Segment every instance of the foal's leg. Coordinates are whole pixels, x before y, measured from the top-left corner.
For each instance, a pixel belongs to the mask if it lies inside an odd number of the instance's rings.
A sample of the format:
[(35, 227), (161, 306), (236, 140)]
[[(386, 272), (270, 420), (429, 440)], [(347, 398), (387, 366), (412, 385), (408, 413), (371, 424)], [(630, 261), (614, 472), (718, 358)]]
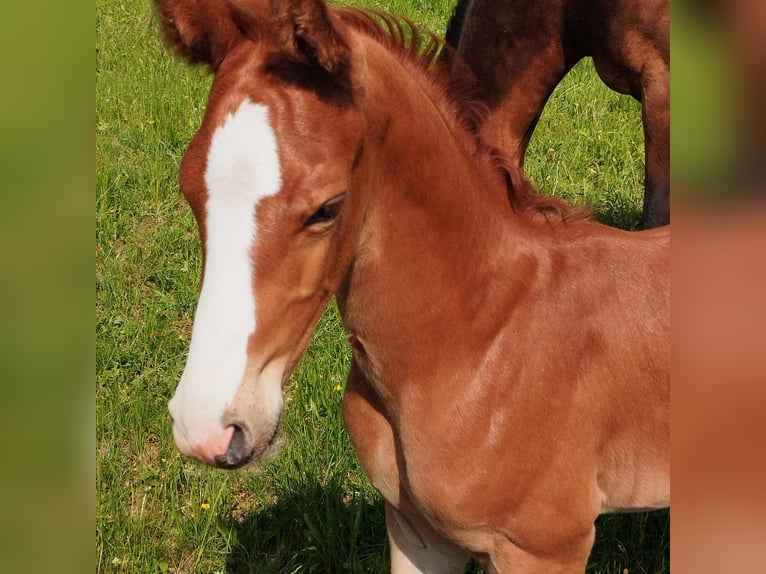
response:
[(391, 549), (391, 566), (393, 574), (426, 573), (461, 573), (468, 559), (468, 553), (440, 536), (420, 514), (401, 485), (400, 465), (396, 450), (396, 440), (393, 429), (385, 416), (385, 412), (376, 394), (356, 363), (352, 361), (343, 402), (344, 420), (361, 463), (373, 484), (386, 500), (386, 520)]
[(405, 514), (387, 503), (386, 508), (386, 522), (390, 545), (392, 574), (426, 573), (441, 574), (462, 573), (468, 560), (468, 553), (440, 536), (433, 529), (417, 512)]

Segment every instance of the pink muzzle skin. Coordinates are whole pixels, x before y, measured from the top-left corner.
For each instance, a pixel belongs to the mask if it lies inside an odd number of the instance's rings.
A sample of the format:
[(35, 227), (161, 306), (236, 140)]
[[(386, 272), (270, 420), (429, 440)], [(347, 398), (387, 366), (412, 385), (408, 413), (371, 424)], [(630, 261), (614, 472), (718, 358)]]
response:
[(185, 455), (194, 458), (207, 465), (212, 466), (216, 466), (216, 458), (225, 458), (228, 449), (234, 432), (234, 426), (228, 426), (221, 432), (210, 437), (203, 442), (191, 446), (176, 424), (173, 429), (174, 439), (179, 450)]

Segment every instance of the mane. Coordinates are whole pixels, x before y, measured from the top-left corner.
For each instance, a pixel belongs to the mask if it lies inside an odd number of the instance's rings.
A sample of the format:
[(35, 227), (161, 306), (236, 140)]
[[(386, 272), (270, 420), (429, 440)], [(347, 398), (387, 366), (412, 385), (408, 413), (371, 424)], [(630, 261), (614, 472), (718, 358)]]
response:
[(479, 101), (476, 85), (467, 76), (456, 78), (450, 75), (448, 66), (458, 57), (453, 48), (431, 31), (419, 29), (413, 22), (404, 17), (380, 11), (343, 7), (333, 9), (334, 14), (345, 24), (376, 41), (389, 51), (395, 54), (418, 75), (437, 106), (444, 111), (444, 116), (460, 141), (472, 156), (503, 180), (511, 207), (515, 212), (528, 221), (547, 224), (564, 223), (589, 218), (591, 210), (576, 207), (558, 198), (540, 195), (519, 169), (509, 163), (500, 149), (487, 144), (480, 136), (480, 127), (489, 113), (487, 106)]

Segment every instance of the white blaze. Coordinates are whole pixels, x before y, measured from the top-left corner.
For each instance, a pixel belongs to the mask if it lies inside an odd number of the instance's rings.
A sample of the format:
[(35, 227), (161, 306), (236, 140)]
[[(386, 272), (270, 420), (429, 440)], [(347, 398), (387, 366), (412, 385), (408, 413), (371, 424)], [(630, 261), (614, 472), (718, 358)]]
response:
[(208, 195), (206, 206), (206, 234), (204, 279), (195, 317), (189, 354), (184, 372), (170, 406), (176, 428), (190, 445), (201, 443), (224, 428), (221, 418), (231, 402), (241, 382), (246, 368), (248, 338), (256, 330), (256, 303), (253, 292), (254, 270), (251, 256), (253, 245), (257, 242), (256, 207), (263, 198), (276, 194), (282, 186), (276, 138), (269, 123), (268, 109), (246, 99), (214, 133), (208, 155), (205, 179)]

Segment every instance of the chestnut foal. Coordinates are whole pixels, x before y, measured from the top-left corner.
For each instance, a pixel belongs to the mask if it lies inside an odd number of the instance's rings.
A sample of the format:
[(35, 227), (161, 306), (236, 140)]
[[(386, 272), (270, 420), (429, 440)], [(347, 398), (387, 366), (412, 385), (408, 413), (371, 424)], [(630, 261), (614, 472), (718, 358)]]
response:
[(192, 62), (207, 62), (215, 76), (203, 121), (181, 164), (179, 180), (200, 227), (205, 265), (187, 365), (170, 405), (175, 439), (181, 451), (213, 466), (235, 468), (264, 455), (273, 443), (282, 411), (282, 390), (326, 304), (336, 294), (353, 355), (343, 406), (349, 433), (369, 478), (385, 499), (393, 572), (461, 572), (471, 553), (491, 572), (583, 572), (594, 538), (594, 519), (602, 512), (665, 507), (669, 502), (669, 230), (629, 233), (578, 218), (567, 205), (535, 195), (516, 168), (506, 164), (476, 137), (433, 66), (434, 55), (401, 20), (350, 10), (330, 10), (319, 0), (274, 1), (156, 0), (167, 44)]

